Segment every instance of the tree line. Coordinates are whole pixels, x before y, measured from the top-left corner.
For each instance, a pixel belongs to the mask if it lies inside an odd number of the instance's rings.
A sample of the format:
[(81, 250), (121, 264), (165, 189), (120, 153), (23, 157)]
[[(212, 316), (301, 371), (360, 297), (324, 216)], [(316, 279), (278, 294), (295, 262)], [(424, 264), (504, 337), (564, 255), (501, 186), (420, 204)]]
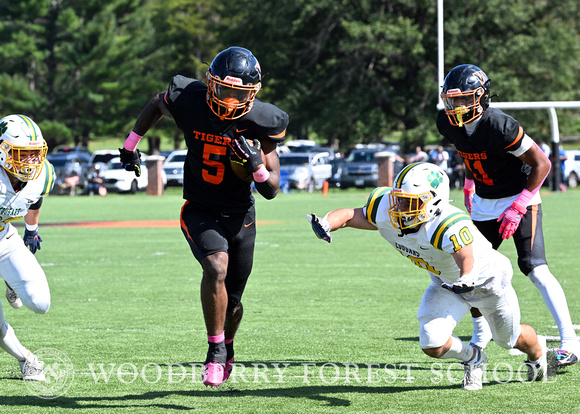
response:
[[(263, 69), (263, 89), (257, 97), (276, 104), (290, 114), (289, 139), (310, 139), (345, 150), (358, 142), (399, 141), (406, 148), (440, 141), (435, 122), (440, 85), (437, 76), (437, 0), (295, 0), (291, 1), (225, 0), (27, 0), (12, 2), (1, 0), (0, 11), (0, 116), (23, 112), (38, 122), (51, 148), (60, 144), (88, 145), (90, 141), (111, 137), (125, 138), (143, 105), (156, 93), (165, 90), (172, 75), (181, 74), (202, 80), (214, 55), (232, 44), (252, 49)], [(461, 2), (444, 1), (445, 39), (445, 71), (465, 62), (478, 65), (491, 77), (494, 101), (580, 100), (580, 4), (575, 0), (561, 0), (555, 4), (541, 0), (468, 0)], [(550, 140), (550, 123), (547, 111), (518, 111), (516, 115), (532, 138)], [(160, 142), (169, 140), (175, 148), (183, 146), (181, 136), (170, 121), (163, 121), (147, 135), (151, 152), (159, 149)], [(558, 110), (561, 134), (580, 136), (580, 110)]]

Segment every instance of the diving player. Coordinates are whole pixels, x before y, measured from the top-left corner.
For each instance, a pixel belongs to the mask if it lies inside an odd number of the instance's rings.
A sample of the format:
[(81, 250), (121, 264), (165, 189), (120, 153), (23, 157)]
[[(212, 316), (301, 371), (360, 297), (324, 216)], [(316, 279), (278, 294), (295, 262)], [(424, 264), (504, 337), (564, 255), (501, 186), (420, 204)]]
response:
[(373, 190), (364, 208), (345, 208), (332, 211), (322, 218), (312, 215), (309, 219), (318, 238), (331, 242), (330, 232), (345, 227), (379, 231), (381, 236), (405, 257), (429, 274), (431, 283), (424, 293), (417, 316), (420, 324), (419, 343), (424, 353), (434, 358), (457, 359), (463, 362), (464, 369), (463, 390), (478, 390), (482, 388), (482, 376), (487, 357), (483, 349), (462, 341), (452, 333), (454, 328), (475, 303), (489, 323), (494, 341), (500, 346), (507, 349), (516, 348), (527, 354), (528, 381), (541, 380), (547, 373), (546, 350), (538, 340), (535, 330), (530, 325), (520, 324), (520, 312), (517, 296), (511, 284), (512, 270), (509, 259), (497, 252), (476, 228), (466, 213), (449, 204), (449, 178), (439, 166), (424, 162), (407, 165), (395, 178), (393, 188), (381, 187)]

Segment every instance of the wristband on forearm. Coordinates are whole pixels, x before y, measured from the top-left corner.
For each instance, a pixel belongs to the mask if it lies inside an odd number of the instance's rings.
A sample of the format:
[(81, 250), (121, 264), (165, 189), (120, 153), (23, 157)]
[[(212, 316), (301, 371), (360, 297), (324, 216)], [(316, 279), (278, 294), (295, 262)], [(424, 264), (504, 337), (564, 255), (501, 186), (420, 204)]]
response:
[(265, 182), (269, 178), (270, 174), (266, 167), (262, 164), (257, 171), (253, 172), (253, 178), (255, 182)]
[(514, 203), (516, 203), (526, 209), (528, 205), (533, 197), (535, 193), (536, 192), (530, 192), (529, 190), (525, 189), (524, 189), (517, 198)]
[(135, 151), (136, 148), (138, 144), (143, 137), (143, 136), (139, 135), (133, 131), (131, 131), (131, 132), (124, 143), (124, 148), (130, 151)]
[(37, 231), (39, 229), (39, 225), (38, 224), (32, 225), (27, 224), (29, 223), (25, 223), (25, 226), (28, 231)]

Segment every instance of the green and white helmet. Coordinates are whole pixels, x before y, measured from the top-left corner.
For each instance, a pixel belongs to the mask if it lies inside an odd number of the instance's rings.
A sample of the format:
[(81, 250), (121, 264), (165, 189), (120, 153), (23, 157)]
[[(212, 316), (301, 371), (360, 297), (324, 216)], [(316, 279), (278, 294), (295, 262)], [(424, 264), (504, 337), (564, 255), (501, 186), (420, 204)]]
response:
[(421, 162), (408, 165), (401, 170), (394, 180), (393, 187), (389, 194), (389, 216), (394, 227), (401, 230), (413, 228), (434, 218), (449, 201), (449, 179), (446, 173), (438, 166), (427, 162)]
[(41, 131), (37, 124), (28, 117), (23, 115), (10, 115), (0, 119), (0, 164), (7, 172), (16, 177), (21, 181), (27, 181), (36, 179), (42, 171), (43, 163), (46, 158), (47, 152), (47, 145), (44, 139)]

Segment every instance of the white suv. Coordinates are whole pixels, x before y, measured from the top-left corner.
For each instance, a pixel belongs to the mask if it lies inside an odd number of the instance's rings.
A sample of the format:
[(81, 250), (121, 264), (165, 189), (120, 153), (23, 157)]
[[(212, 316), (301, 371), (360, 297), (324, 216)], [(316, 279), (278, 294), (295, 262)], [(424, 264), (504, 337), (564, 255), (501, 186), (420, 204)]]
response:
[(96, 150), (91, 154), (90, 163), (91, 166), (97, 163), (107, 164), (110, 161), (114, 159), (119, 159), (120, 153), (119, 155), (119, 150), (106, 149), (104, 150)]
[(328, 180), (332, 175), (332, 166), (330, 163), (330, 154), (326, 152), (317, 153), (303, 152), (301, 153), (285, 153), (279, 155), (280, 165), (280, 186), (283, 190), (287, 188), (294, 188), (311, 192), (315, 189), (322, 189), (324, 181)]
[[(148, 183), (148, 170), (145, 163), (146, 157), (142, 155), (142, 162), (140, 166), (141, 170), (141, 175), (137, 178), (133, 172), (129, 172), (124, 169), (123, 168), (120, 161), (113, 159), (107, 163), (107, 167), (102, 175), (104, 187), (111, 192), (118, 192), (135, 194), (138, 191), (147, 189)], [(167, 178), (164, 170), (161, 169), (162, 182), (164, 187), (167, 185)]]
[(176, 150), (170, 153), (163, 163), (163, 168), (167, 177), (167, 184), (169, 185), (182, 186), (184, 178), (184, 165), (186, 157), (188, 150), (184, 149), (185, 150)]
[(573, 188), (577, 187), (579, 183), (580, 175), (580, 150), (567, 150), (566, 153), (568, 158), (565, 162), (565, 169), (564, 176), (568, 187)]

